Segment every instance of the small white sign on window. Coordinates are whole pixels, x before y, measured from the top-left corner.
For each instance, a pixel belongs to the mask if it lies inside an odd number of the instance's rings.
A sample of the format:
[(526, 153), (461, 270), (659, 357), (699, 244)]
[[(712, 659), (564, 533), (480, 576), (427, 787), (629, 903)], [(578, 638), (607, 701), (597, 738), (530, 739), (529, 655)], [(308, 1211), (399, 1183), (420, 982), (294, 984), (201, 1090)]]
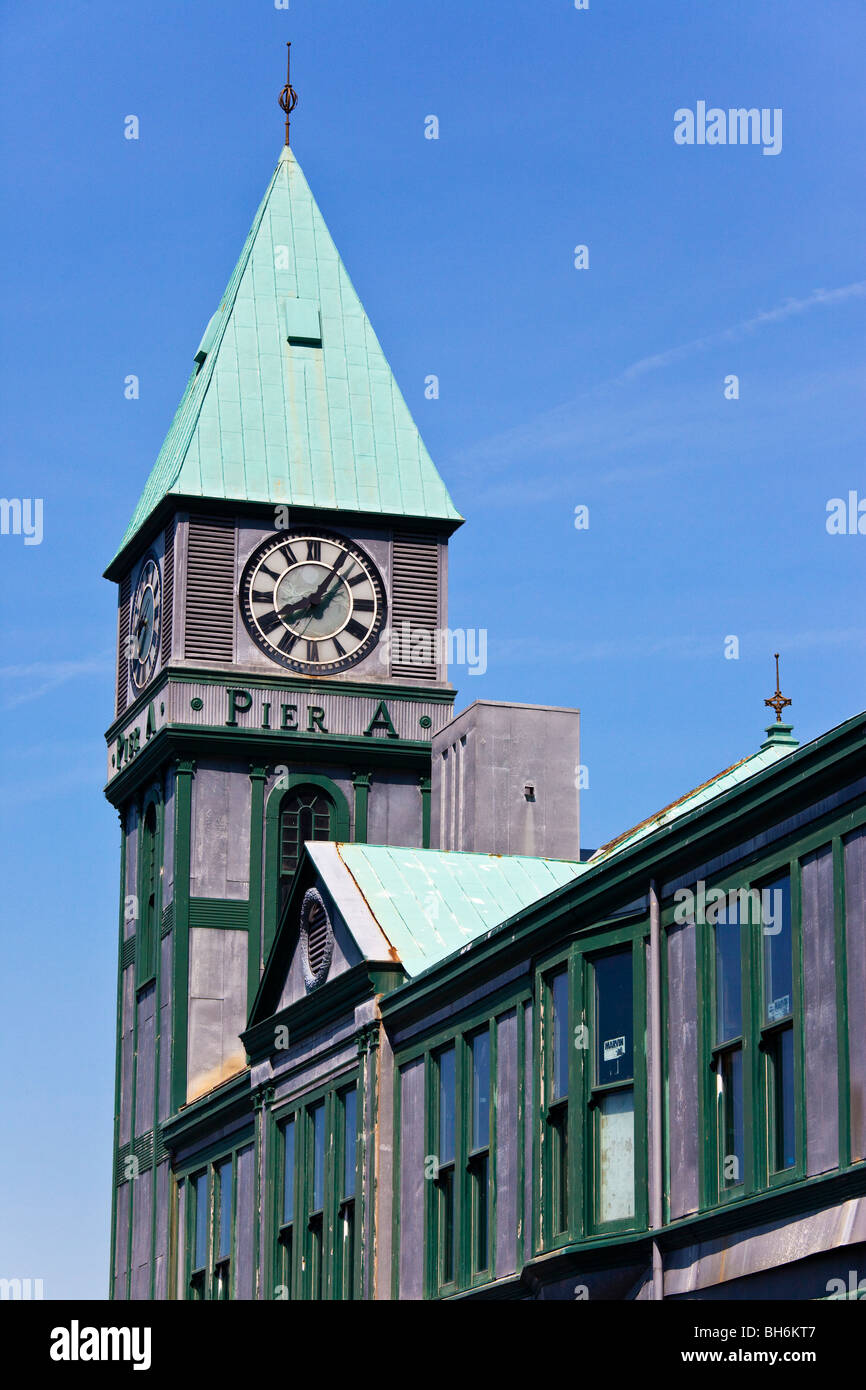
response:
[(603, 1060), (606, 1062), (613, 1061), (625, 1055), (626, 1047), (626, 1040), (624, 1036), (620, 1036), (603, 1042)]
[(768, 1006), (768, 1020), (773, 1021), (783, 1018), (788, 1015), (791, 1011), (790, 995), (785, 995), (778, 998), (770, 1002)]

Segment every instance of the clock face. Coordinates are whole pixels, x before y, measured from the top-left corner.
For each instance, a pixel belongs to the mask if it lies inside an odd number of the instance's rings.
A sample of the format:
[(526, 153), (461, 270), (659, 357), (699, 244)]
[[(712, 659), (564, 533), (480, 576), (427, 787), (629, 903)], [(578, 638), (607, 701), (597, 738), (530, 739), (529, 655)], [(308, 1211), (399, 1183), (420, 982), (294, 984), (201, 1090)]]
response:
[(136, 589), (131, 610), (129, 645), (130, 668), (133, 683), (140, 690), (150, 681), (155, 668), (159, 646), (161, 607), (161, 592), (159, 568), (154, 558), (150, 556), (143, 566)]
[(386, 605), (383, 585), (374, 564), (360, 548), (343, 537), (323, 531), (310, 532), (297, 530), (270, 537), (256, 549), (245, 566), (240, 588), (240, 603), (244, 622), (254, 641), (268, 656), (285, 667), (301, 673), (325, 675), (343, 671), (369, 654), (375, 647), (385, 619)]

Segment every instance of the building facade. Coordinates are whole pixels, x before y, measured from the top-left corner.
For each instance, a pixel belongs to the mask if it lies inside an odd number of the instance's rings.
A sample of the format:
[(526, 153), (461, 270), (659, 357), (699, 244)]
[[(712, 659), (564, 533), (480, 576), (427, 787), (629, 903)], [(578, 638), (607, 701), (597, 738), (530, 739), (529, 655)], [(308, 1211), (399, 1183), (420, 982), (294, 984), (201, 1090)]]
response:
[(283, 151), (224, 296), (200, 343), (180, 406), (108, 575), (119, 588), (116, 709), (108, 737), (107, 795), (121, 818), (121, 888), (111, 1290), (116, 1299), (839, 1297), (866, 1274), (866, 715), (802, 747), (779, 721), (755, 753), (592, 856), (579, 849), (579, 712), (480, 700), (455, 717), (447, 669), (447, 545), (461, 519), (425, 448), (292, 151)]

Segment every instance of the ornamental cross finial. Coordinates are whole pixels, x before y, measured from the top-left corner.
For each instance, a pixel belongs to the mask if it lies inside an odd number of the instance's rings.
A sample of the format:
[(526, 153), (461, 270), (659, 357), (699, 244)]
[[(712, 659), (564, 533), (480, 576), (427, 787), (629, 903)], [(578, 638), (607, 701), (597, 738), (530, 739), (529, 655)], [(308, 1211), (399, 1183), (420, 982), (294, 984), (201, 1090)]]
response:
[(285, 147), (289, 146), (290, 115), (298, 104), (298, 97), (290, 82), (290, 53), (291, 43), (287, 43), (287, 81), (279, 97), (279, 104), (285, 115)]
[(774, 708), (776, 712), (776, 723), (782, 723), (782, 711), (786, 706), (790, 706), (793, 702), (789, 698), (782, 696), (780, 688), (779, 671), (779, 653), (775, 653), (776, 671), (776, 690), (774, 694), (771, 698), (765, 699), (765, 705)]

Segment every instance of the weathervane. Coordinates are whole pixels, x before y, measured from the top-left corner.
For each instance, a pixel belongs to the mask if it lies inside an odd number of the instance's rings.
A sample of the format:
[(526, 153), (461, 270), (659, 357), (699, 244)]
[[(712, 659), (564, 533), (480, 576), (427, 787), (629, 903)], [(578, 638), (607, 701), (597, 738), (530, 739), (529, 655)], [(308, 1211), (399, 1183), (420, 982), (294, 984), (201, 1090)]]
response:
[(774, 694), (771, 698), (765, 699), (765, 705), (774, 708), (776, 712), (776, 723), (782, 723), (782, 711), (786, 706), (790, 706), (793, 702), (789, 698), (782, 696), (780, 688), (779, 671), (779, 653), (775, 653), (776, 671), (776, 690)]
[(290, 82), (290, 53), (291, 43), (287, 43), (287, 81), (279, 97), (279, 105), (286, 115), (285, 126), (285, 146), (288, 147), (290, 142), (289, 134), (290, 126), (290, 116), (298, 102), (298, 97)]

